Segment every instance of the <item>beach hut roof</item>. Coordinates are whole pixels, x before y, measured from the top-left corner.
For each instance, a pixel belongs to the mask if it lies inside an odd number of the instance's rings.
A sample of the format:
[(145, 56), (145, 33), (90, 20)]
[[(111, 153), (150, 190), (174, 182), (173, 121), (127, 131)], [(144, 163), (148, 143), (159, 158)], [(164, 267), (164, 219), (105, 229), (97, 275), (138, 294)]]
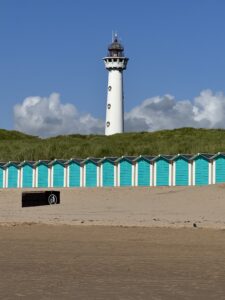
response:
[(19, 167), (20, 162), (16, 161), (10, 161), (8, 162), (3, 166), (6, 167), (13, 165), (16, 167)]
[(27, 164), (28, 165), (32, 166), (33, 167), (34, 166), (36, 162), (34, 161), (26, 161), (26, 160), (22, 162), (19, 164), (19, 167), (21, 167)]
[(214, 159), (220, 156), (225, 157), (225, 153), (223, 152), (219, 152), (217, 153), (210, 158), (213, 159)]
[(6, 164), (6, 162), (0, 162), (0, 167), (3, 168), (4, 168), (4, 167)]
[(198, 157), (201, 156), (207, 160), (210, 161), (214, 155), (213, 154), (205, 153), (199, 153), (193, 156), (192, 157), (190, 160), (194, 160)]
[(56, 163), (58, 163), (64, 166), (66, 162), (66, 160), (62, 159), (54, 159), (54, 160), (49, 162), (49, 164), (50, 166)]
[(99, 163), (103, 163), (102, 162), (107, 160), (113, 163), (115, 163), (118, 158), (119, 157), (105, 157), (101, 159), (100, 158)]
[(83, 160), (80, 158), (72, 158), (65, 162), (65, 165), (69, 165), (70, 163), (74, 162), (80, 165)]
[(84, 164), (89, 161), (91, 161), (96, 164), (98, 164), (101, 159), (99, 158), (91, 157), (89, 157), (85, 159), (80, 163)]
[(159, 155), (153, 158), (152, 161), (155, 161), (161, 158), (163, 158), (169, 162), (171, 162), (173, 157), (173, 155), (163, 155), (159, 154)]
[(41, 164), (44, 164), (48, 166), (48, 165), (50, 162), (50, 160), (38, 160), (40, 161), (36, 161), (34, 164), (34, 166), (37, 166)]
[(137, 157), (133, 160), (136, 161), (137, 161), (141, 159), (142, 158), (147, 161), (152, 162), (154, 160), (155, 156), (141, 155)]
[(128, 161), (132, 162), (138, 157), (136, 156), (121, 156), (123, 157), (119, 157), (115, 162), (119, 162), (124, 159)]
[(188, 161), (190, 161), (193, 156), (194, 155), (188, 154), (178, 154), (174, 156), (173, 155), (172, 160), (175, 160), (181, 157)]

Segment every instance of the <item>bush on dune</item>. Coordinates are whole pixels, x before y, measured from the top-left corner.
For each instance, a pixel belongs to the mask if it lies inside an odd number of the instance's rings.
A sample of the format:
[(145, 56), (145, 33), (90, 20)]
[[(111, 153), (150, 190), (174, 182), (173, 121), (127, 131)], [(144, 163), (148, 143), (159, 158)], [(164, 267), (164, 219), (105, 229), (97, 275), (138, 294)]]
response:
[(11, 161), (15, 160), (19, 161), (28, 160), (51, 159), (58, 158), (68, 159), (74, 157), (86, 158), (91, 156), (95, 157), (133, 155), (149, 155), (187, 153), (194, 154), (201, 152), (208, 153), (225, 152), (225, 130), (219, 129), (206, 129), (180, 128), (182, 129), (164, 130), (153, 132), (144, 132), (117, 134), (112, 136), (94, 135), (82, 135), (76, 134), (65, 136), (58, 136), (45, 139), (28, 135), (15, 131), (0, 130), (0, 161)]

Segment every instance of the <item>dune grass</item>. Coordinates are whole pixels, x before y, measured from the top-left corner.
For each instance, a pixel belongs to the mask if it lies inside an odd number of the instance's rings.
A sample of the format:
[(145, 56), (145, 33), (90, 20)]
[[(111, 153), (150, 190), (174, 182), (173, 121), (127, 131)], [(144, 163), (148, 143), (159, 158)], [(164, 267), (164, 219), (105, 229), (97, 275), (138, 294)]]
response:
[(195, 154), (199, 152), (212, 153), (221, 152), (225, 152), (225, 130), (219, 129), (206, 129), (182, 128), (181, 129), (165, 130), (154, 132), (144, 132), (117, 134), (112, 136), (94, 135), (81, 135), (77, 134), (64, 136), (60, 136), (43, 139), (33, 136), (28, 135), (15, 131), (0, 130), (0, 161), (14, 161), (32, 160), (61, 158), (68, 159), (72, 157), (76, 157), (85, 158), (91, 156), (97, 157), (131, 155), (148, 155), (169, 154), (186, 153)]

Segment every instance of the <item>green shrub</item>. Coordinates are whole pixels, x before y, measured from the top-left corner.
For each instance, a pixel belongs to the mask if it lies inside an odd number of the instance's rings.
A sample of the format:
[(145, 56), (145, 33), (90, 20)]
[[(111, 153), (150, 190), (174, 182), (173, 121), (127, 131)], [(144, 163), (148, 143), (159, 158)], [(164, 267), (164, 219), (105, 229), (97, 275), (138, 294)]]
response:
[(15, 131), (0, 130), (0, 161), (25, 160), (32, 160), (61, 158), (66, 159), (73, 157), (85, 158), (90, 156), (97, 157), (111, 156), (134, 155), (149, 155), (187, 153), (194, 154), (201, 152), (210, 153), (225, 152), (225, 130), (221, 129), (206, 129), (182, 128), (180, 129), (164, 130), (153, 132), (145, 132), (117, 134), (112, 136), (94, 135), (82, 135), (76, 134), (65, 136), (59, 136), (43, 139), (33, 136), (31, 136)]

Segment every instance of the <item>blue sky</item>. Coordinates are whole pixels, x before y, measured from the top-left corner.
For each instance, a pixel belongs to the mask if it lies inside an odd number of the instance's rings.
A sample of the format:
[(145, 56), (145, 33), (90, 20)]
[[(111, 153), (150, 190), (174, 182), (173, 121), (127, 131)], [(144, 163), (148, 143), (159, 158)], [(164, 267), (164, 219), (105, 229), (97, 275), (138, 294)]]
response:
[[(187, 100), (193, 103), (195, 97), (199, 97), (202, 90), (210, 89), (213, 94), (208, 93), (206, 97), (213, 97), (214, 93), (225, 92), (225, 0), (159, 0), (121, 1), (116, 3), (112, 1), (62, 0), (0, 0), (0, 101), (2, 108), (0, 112), (0, 128), (15, 129), (15, 115), (14, 106), (22, 103), (25, 98), (34, 96), (47, 97), (53, 93), (59, 93), (61, 105), (68, 103), (75, 106), (79, 113), (85, 116), (89, 114), (94, 118), (104, 121), (105, 113), (107, 74), (101, 59), (106, 53), (108, 44), (110, 43), (112, 30), (117, 30), (124, 46), (126, 55), (130, 58), (127, 70), (124, 75), (125, 89), (125, 111), (129, 114), (136, 106), (137, 110), (145, 99), (160, 97), (169, 94), (175, 96), (166, 100), (177, 102)], [(16, 126), (22, 130), (26, 131), (26, 127)], [(219, 94), (222, 100), (224, 95)], [(27, 132), (36, 132), (28, 129)]]

